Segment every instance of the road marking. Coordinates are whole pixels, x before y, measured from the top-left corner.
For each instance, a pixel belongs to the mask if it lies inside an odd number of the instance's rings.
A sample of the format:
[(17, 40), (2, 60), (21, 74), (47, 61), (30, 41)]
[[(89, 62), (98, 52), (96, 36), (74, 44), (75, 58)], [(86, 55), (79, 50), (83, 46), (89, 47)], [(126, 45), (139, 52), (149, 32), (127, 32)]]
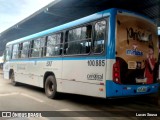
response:
[(0, 94), (0, 97), (6, 96), (15, 95), (20, 94), (17, 92), (12, 92), (14, 93), (10, 93)]
[(30, 98), (34, 100), (42, 103), (43, 101), (44, 103), (44, 101), (32, 96), (27, 94), (21, 93), (20, 95)]

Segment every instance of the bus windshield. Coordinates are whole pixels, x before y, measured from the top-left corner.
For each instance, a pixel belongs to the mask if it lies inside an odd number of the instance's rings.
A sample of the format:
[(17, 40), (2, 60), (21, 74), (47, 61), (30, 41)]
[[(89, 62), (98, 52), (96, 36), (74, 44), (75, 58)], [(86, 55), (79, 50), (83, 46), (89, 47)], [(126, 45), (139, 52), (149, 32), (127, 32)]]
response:
[(117, 17), (117, 25), (116, 54), (116, 61), (119, 63), (120, 67), (120, 80), (122, 84), (151, 84), (157, 82), (158, 78), (158, 42), (157, 29), (156, 25), (145, 19), (140, 18), (135, 16), (124, 15), (122, 14), (118, 14)]

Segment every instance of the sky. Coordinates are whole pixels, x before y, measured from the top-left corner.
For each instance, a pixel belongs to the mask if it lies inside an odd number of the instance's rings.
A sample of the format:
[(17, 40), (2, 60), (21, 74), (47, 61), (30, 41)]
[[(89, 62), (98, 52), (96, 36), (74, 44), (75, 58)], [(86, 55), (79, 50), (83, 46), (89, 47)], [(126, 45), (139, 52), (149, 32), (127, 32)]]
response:
[(0, 33), (4, 31), (10, 27), (14, 25), (22, 20), (26, 18), (38, 10), (45, 6), (54, 1), (55, 0), (0, 0)]

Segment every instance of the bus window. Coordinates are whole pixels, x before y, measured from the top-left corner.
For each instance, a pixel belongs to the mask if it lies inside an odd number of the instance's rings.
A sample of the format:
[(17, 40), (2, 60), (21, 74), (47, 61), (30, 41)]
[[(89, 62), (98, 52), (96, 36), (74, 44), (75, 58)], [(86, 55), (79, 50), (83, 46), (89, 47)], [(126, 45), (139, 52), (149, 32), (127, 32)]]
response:
[(91, 35), (92, 27), (91, 25), (87, 25), (89, 26), (82, 27), (67, 31), (66, 34), (65, 48), (65, 52), (63, 52), (67, 55), (78, 54), (86, 54), (90, 52), (91, 44)]
[(18, 58), (21, 58), (22, 51), (23, 45), (23, 43), (20, 43), (18, 49)]
[(59, 34), (56, 34), (48, 36), (47, 41), (47, 42), (46, 57), (57, 56), (62, 54), (62, 49), (63, 37), (62, 33), (57, 33)]
[(11, 55), (12, 47), (11, 45), (9, 46), (7, 46), (6, 49), (4, 57), (4, 61), (6, 62), (10, 60), (11, 59)]
[(41, 57), (45, 56), (46, 48), (46, 37), (42, 37), (41, 39), (40, 37), (40, 50), (39, 53), (40, 51), (40, 55)]
[(12, 59), (17, 59), (18, 57), (18, 52), (19, 44), (16, 44), (14, 45), (13, 46)]
[(29, 47), (28, 56), (31, 57), (32, 57), (32, 50), (33, 52), (32, 48), (33, 50), (33, 45), (34, 41), (32, 40), (33, 41), (29, 41)]
[(28, 52), (29, 46), (29, 42), (24, 42), (22, 46), (21, 58), (28, 58)]
[(94, 53), (102, 53), (104, 51), (104, 47), (105, 35), (106, 25), (106, 21), (102, 20), (104, 21), (100, 21), (95, 24), (95, 33), (94, 48)]
[(39, 51), (40, 47), (40, 39), (35, 39), (37, 40), (34, 40), (32, 44), (32, 49), (31, 47), (32, 50), (31, 57), (40, 57)]

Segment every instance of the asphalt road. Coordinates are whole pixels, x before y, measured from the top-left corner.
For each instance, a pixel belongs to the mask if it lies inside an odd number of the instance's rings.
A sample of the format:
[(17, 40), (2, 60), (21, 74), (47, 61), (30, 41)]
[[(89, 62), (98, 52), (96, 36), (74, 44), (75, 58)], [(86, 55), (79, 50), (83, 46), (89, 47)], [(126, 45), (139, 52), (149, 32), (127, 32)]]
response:
[[(61, 94), (59, 99), (54, 100), (46, 97), (43, 89), (23, 84), (20, 84), (22, 85), (16, 87), (11, 85), (9, 80), (4, 80), (3, 77), (2, 72), (0, 75), (0, 111), (3, 112), (7, 111), (15, 112), (17, 111), (22, 112), (26, 111), (31, 112), (29, 111), (41, 112), (46, 115), (46, 114), (50, 115), (45, 117), (29, 118), (23, 118), (25, 120), (53, 120), (51, 119), (58, 120), (98, 120), (122, 120), (120, 119), (127, 120), (141, 120), (145, 119), (149, 120), (153, 119), (156, 120), (160, 119), (159, 117), (136, 117), (136, 113), (140, 113), (144, 111), (144, 113), (148, 113), (159, 114), (160, 116), (160, 106), (157, 105), (156, 100), (155, 98), (148, 96), (134, 97), (130, 98), (110, 99), (103, 99), (84, 96), (68, 94)], [(3, 117), (5, 118), (0, 118), (0, 120), (21, 120), (22, 118), (11, 118)], [(49, 112), (43, 112), (46, 111), (51, 111), (51, 113)]]

